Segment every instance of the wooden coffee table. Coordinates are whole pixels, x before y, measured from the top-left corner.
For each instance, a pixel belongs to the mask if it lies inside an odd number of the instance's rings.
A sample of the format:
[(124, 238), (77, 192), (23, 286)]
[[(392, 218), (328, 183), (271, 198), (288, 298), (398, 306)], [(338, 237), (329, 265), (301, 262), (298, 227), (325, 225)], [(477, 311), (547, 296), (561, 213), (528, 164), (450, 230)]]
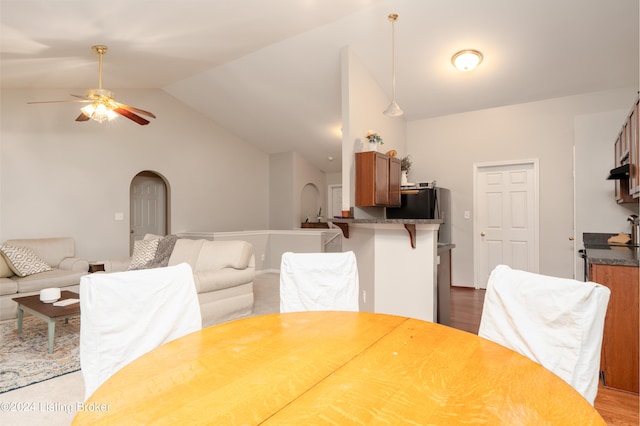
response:
[[(21, 336), (22, 332), (24, 312), (28, 313), (43, 320), (48, 323), (48, 353), (52, 353), (54, 344), (55, 328), (56, 321), (63, 318), (68, 323), (68, 318), (75, 317), (80, 315), (80, 302), (65, 306), (53, 306), (53, 303), (45, 303), (40, 300), (40, 294), (35, 295), (13, 298), (13, 300), (18, 303), (18, 335)], [(69, 291), (61, 291), (61, 295), (60, 300), (75, 298), (79, 300), (79, 294)]]

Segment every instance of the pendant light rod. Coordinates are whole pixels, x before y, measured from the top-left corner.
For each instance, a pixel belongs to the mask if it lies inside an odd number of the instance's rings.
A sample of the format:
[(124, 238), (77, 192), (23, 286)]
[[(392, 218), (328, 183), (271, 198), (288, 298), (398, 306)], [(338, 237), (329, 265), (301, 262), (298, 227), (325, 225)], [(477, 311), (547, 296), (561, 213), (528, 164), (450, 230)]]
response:
[(395, 99), (395, 87), (396, 83), (395, 72), (395, 29), (394, 25), (398, 18), (398, 14), (393, 13), (388, 16), (388, 20), (391, 22), (392, 32), (392, 99), (391, 104), (387, 107), (383, 113), (388, 116), (401, 116), (403, 113), (402, 109), (400, 108)]

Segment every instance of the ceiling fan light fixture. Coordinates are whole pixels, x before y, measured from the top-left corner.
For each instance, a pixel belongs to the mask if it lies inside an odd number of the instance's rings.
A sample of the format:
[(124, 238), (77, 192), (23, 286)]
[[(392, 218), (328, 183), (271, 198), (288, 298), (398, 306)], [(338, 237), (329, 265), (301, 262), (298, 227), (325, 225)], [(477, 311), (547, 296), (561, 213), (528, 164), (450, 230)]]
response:
[(101, 123), (115, 119), (118, 115), (113, 109), (116, 107), (111, 104), (115, 97), (112, 91), (101, 89), (90, 89), (86, 91), (86, 97), (95, 101), (80, 109), (82, 113), (89, 118)]
[(51, 101), (29, 102), (29, 104), (41, 103), (76, 102), (88, 104), (85, 107), (81, 108), (81, 112), (76, 119), (77, 122), (84, 122), (92, 119), (100, 123), (112, 120), (119, 115), (127, 118), (140, 125), (146, 125), (151, 122), (139, 115), (143, 115), (152, 118), (157, 118), (153, 113), (128, 105), (116, 102), (113, 92), (102, 88), (102, 72), (103, 56), (107, 50), (107, 46), (101, 45), (92, 46), (92, 49), (99, 55), (99, 84), (97, 89), (88, 89), (85, 96), (72, 94), (72, 96), (78, 99), (72, 100)]
[(476, 50), (472, 49), (467, 49), (459, 51), (452, 56), (451, 61), (455, 68), (462, 72), (466, 72), (471, 71), (477, 67), (481, 63), (483, 59), (482, 53)]
[(100, 99), (102, 98), (115, 100), (115, 96), (113, 92), (105, 89), (88, 89), (86, 92), (86, 97), (92, 99)]
[(81, 112), (86, 116), (100, 123), (107, 121), (111, 121), (119, 115), (116, 113), (107, 106), (100, 102), (94, 102), (81, 108)]
[(388, 19), (391, 23), (392, 29), (392, 100), (389, 106), (384, 110), (383, 114), (387, 116), (394, 117), (400, 116), (404, 114), (403, 110), (400, 107), (397, 103), (395, 99), (395, 34), (394, 25), (398, 18), (398, 14), (389, 14)]

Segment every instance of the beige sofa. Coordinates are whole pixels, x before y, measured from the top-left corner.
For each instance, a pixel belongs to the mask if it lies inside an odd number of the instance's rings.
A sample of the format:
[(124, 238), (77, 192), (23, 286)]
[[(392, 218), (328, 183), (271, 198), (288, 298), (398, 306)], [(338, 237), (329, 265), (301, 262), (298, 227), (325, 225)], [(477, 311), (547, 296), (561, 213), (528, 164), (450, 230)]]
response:
[[(219, 241), (184, 239), (177, 239), (167, 265), (172, 266), (184, 262), (188, 263), (192, 268), (202, 316), (202, 326), (205, 327), (251, 314), (253, 310), (254, 295), (253, 290), (253, 282), (255, 275), (255, 262), (252, 245), (244, 241)], [(104, 261), (105, 272), (115, 272), (128, 270), (130, 258)]]
[(56, 238), (21, 239), (8, 240), (4, 244), (15, 247), (25, 247), (31, 250), (42, 260), (52, 268), (52, 270), (33, 274), (22, 277), (15, 275), (10, 269), (3, 256), (0, 256), (0, 271), (5, 272), (0, 274), (0, 320), (12, 319), (17, 317), (17, 303), (11, 299), (18, 297), (38, 294), (42, 288), (57, 287), (66, 290), (78, 292), (79, 288), (80, 277), (88, 273), (88, 261), (75, 257), (75, 244), (72, 238), (62, 237)]

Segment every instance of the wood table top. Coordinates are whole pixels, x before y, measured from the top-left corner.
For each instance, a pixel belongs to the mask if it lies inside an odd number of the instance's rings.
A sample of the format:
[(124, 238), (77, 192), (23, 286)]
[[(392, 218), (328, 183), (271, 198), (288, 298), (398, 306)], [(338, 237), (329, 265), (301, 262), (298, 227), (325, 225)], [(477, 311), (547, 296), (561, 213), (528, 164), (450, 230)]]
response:
[[(40, 294), (18, 297), (12, 298), (12, 300), (24, 306), (51, 318), (63, 317), (80, 313), (80, 303), (76, 303), (65, 306), (54, 306), (53, 303), (45, 303), (40, 300)], [(71, 291), (62, 290), (60, 300), (71, 299), (79, 299), (79, 294)]]
[(94, 409), (78, 412), (73, 424), (178, 424), (255, 425), (363, 424), (408, 425), (466, 423), (537, 425), (545, 424), (580, 425), (605, 424), (595, 409), (574, 389), (546, 369), (515, 352), (475, 335), (437, 324), (403, 317), (361, 312), (306, 312), (258, 316), (213, 326), (172, 341), (135, 360), (106, 381), (84, 404)]

